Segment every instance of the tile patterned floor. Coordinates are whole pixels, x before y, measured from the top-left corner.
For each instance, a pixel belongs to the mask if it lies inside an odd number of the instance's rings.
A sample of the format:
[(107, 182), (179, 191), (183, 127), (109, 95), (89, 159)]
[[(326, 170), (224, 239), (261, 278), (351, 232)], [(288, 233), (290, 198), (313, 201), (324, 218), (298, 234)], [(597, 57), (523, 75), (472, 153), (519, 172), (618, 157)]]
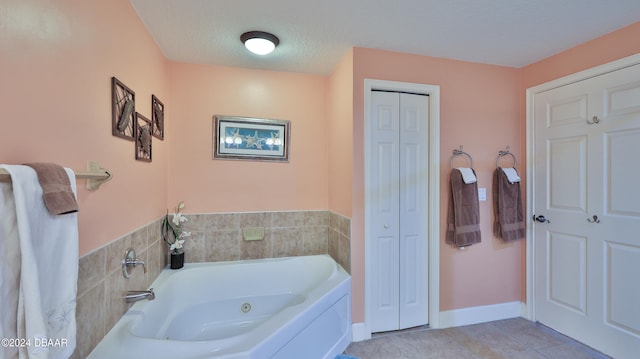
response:
[(475, 359), (482, 358), (492, 359), (505, 358), (530, 359), (604, 359), (608, 357), (544, 326), (521, 318), (510, 319), (461, 327), (442, 329), (416, 329), (384, 334), (375, 334), (371, 340), (351, 343), (344, 353), (364, 359), (424, 359), (435, 358), (442, 359), (451, 358), (460, 359), (471, 358)]

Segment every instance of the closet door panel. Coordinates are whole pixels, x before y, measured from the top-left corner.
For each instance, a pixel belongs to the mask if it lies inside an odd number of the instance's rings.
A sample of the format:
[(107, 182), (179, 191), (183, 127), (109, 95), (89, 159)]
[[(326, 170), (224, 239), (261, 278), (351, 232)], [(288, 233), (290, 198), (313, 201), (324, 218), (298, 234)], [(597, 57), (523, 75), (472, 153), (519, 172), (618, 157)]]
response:
[(372, 279), (371, 332), (395, 330), (427, 324), (428, 320), (427, 246), (428, 200), (428, 96), (389, 92), (373, 91), (372, 97), (370, 142), (367, 146), (370, 159), (368, 163), (369, 193), (373, 203), (368, 203), (371, 223), (366, 224), (370, 234), (367, 240), (372, 249), (373, 265), (376, 277)]
[(400, 98), (400, 131), (399, 136), (400, 146), (399, 171), (400, 193), (400, 251), (402, 255), (400, 259), (400, 329), (428, 324), (427, 315), (428, 311), (427, 294), (428, 290), (427, 273), (427, 232), (428, 214), (427, 210), (428, 200), (428, 125), (428, 96), (401, 93)]
[(607, 184), (605, 189), (607, 194), (606, 199), (606, 210), (610, 214), (640, 218), (640, 188), (638, 188), (638, 180), (640, 177), (640, 129), (633, 129), (613, 132), (606, 134), (605, 143), (605, 157), (608, 165), (605, 170)]
[(371, 308), (372, 312), (371, 328), (373, 332), (397, 329), (399, 324), (399, 248), (399, 191), (400, 187), (398, 179), (399, 165), (399, 145), (398, 141), (399, 121), (399, 100), (397, 94), (384, 92), (373, 92), (372, 97), (372, 128), (370, 149), (371, 165), (369, 177), (371, 182), (370, 187), (372, 203), (370, 205), (371, 221), (368, 225), (370, 230), (370, 236), (369, 243), (372, 247), (372, 256), (375, 260)]

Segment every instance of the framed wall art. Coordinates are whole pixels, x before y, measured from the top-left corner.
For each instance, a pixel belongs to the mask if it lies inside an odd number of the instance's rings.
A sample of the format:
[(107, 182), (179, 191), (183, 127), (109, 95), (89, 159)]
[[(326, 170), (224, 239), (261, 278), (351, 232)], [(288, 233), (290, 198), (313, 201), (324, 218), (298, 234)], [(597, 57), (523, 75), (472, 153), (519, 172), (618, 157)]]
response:
[(152, 160), (152, 125), (151, 120), (140, 114), (141, 113), (136, 113), (136, 128), (135, 155), (135, 159), (140, 161), (151, 162)]
[(112, 132), (113, 136), (121, 137), (128, 140), (133, 141), (135, 137), (135, 124), (136, 120), (135, 103), (135, 92), (129, 88), (115, 77), (112, 77)]
[(153, 136), (161, 140), (165, 139), (164, 138), (164, 104), (154, 95), (152, 95), (152, 132)]
[(288, 162), (289, 158), (290, 134), (290, 122), (286, 120), (265, 119), (216, 115), (213, 118), (213, 159), (220, 159)]

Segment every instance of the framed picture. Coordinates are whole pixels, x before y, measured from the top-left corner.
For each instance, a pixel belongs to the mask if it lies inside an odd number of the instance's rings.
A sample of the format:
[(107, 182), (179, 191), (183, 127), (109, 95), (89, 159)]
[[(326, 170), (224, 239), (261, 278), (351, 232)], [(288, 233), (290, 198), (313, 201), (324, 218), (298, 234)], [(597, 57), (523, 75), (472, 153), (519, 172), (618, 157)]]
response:
[(290, 141), (290, 122), (286, 120), (264, 119), (241, 117), (215, 115), (213, 119), (213, 159), (223, 159), (288, 162)]
[(152, 124), (150, 120), (144, 116), (139, 113), (136, 113), (136, 124), (135, 159), (140, 161), (151, 162), (152, 160)]
[(164, 104), (154, 95), (152, 95), (152, 132), (153, 136), (161, 140), (165, 139), (164, 138)]
[(135, 104), (135, 92), (129, 88), (115, 77), (112, 77), (112, 135), (133, 141), (135, 137), (135, 123), (136, 119)]

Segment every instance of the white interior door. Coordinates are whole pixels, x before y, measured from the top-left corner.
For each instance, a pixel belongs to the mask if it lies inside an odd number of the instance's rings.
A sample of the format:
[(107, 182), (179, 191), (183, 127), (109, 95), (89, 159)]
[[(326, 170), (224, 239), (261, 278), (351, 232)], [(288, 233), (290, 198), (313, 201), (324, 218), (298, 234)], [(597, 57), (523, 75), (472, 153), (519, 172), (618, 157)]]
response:
[(371, 331), (376, 332), (402, 329), (428, 323), (427, 269), (428, 179), (428, 97), (423, 95), (374, 91), (371, 96), (372, 108), (370, 121), (371, 135), (369, 142), (370, 167), (368, 172), (370, 188), (373, 192), (370, 203), (371, 222), (367, 224), (370, 235), (369, 243), (372, 247), (373, 274)]
[(640, 190), (637, 185), (640, 174), (640, 64), (537, 94), (534, 100), (534, 211), (536, 216), (545, 216), (534, 222), (534, 288), (535, 316), (538, 321), (616, 358), (635, 358), (640, 351)]

